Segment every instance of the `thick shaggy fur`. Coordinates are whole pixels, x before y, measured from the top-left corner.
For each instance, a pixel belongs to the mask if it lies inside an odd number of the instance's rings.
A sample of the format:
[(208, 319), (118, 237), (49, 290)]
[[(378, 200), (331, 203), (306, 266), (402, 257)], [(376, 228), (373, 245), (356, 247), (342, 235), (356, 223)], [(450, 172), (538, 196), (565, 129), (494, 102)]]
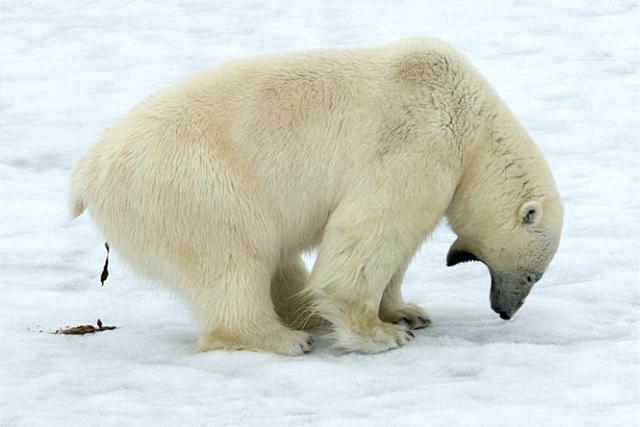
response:
[[(404, 302), (400, 290), (403, 274), (418, 247), (446, 214), (459, 237), (482, 252), (484, 241), (499, 238), (506, 262), (516, 263), (521, 248), (502, 232), (517, 223), (520, 206), (531, 199), (555, 215), (544, 227), (550, 237), (541, 248), (538, 264), (546, 266), (556, 248), (562, 211), (553, 180), (538, 148), (476, 70), (453, 48), (435, 39), (403, 40), (378, 48), (310, 51), (237, 60), (194, 74), (146, 99), (102, 134), (75, 166), (71, 179), (71, 213), (75, 217), (87, 209), (113, 248), (142, 275), (164, 282), (184, 296), (201, 327), (198, 349), (248, 349), (294, 355), (309, 351), (310, 339), (303, 326), (328, 320), (337, 346), (351, 351), (376, 352), (406, 344), (413, 336), (409, 329), (427, 326), (429, 319), (422, 309)], [(310, 276), (299, 253), (318, 246), (318, 256)]]

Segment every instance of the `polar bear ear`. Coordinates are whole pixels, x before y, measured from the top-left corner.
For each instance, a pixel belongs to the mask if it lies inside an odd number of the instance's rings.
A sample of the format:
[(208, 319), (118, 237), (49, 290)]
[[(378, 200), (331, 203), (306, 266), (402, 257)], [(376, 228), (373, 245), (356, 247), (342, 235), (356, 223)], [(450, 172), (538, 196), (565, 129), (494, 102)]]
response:
[(535, 224), (539, 222), (542, 216), (542, 207), (539, 202), (535, 201), (527, 201), (520, 207), (519, 212), (519, 217), (521, 222), (524, 226)]

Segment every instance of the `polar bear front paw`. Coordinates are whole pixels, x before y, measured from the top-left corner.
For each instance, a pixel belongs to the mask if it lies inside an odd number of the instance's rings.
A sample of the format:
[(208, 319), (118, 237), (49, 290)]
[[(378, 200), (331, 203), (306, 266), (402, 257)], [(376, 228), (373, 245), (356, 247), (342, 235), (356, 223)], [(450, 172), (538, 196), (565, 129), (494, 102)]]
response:
[(422, 329), (430, 326), (431, 322), (429, 315), (421, 308), (413, 304), (405, 304), (400, 306), (391, 308), (380, 308), (380, 316), (383, 321), (396, 324), (404, 324), (411, 329)]
[(406, 325), (385, 323), (381, 321), (368, 329), (355, 331), (347, 328), (335, 328), (333, 335), (336, 342), (335, 347), (349, 351), (367, 353), (376, 353), (400, 347), (405, 345), (412, 341), (415, 336), (410, 330), (408, 330)]

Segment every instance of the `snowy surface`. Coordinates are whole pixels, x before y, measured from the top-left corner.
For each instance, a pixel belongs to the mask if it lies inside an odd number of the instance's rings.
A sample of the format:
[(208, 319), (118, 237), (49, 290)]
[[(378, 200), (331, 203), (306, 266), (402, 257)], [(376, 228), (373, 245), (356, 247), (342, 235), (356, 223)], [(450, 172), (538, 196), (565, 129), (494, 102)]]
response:
[[(4, 426), (178, 426), (271, 425), (388, 426), (514, 425), (519, 426), (636, 426), (640, 415), (639, 280), (640, 201), (639, 12), (637, 1), (484, 1), (480, 2), (410, 1), (369, 2), (343, 1), (200, 1), (166, 2), (95, 0), (36, 1), (3, 0), (1, 13), (0, 222), (0, 313), (2, 336), (0, 347), (0, 424)], [(243, 352), (192, 352), (196, 330), (180, 300), (132, 275), (122, 260), (111, 257), (112, 276), (103, 288), (97, 281), (104, 257), (103, 241), (85, 215), (66, 228), (66, 184), (71, 164), (103, 128), (148, 94), (191, 71), (237, 56), (313, 47), (370, 45), (409, 35), (431, 35), (446, 38), (466, 54), (494, 85), (545, 151), (567, 206), (562, 245), (548, 272), (512, 322), (503, 322), (488, 308), (489, 276), (482, 265), (464, 265), (446, 270), (443, 259), (454, 235), (443, 225), (415, 257), (405, 280), (405, 296), (429, 310), (435, 323), (407, 347), (375, 356), (336, 353), (319, 333), (312, 354), (298, 358)], [(98, 318), (121, 329), (87, 336), (57, 336), (37, 331), (94, 322)]]

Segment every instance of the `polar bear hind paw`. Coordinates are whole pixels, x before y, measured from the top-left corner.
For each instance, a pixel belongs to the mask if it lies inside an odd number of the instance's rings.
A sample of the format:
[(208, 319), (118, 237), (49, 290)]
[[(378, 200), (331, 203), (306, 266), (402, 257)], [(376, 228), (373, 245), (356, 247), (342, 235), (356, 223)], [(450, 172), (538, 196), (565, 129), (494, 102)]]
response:
[(313, 342), (312, 337), (307, 333), (282, 327), (270, 332), (251, 335), (247, 336), (216, 333), (201, 334), (198, 340), (197, 347), (197, 351), (205, 351), (222, 349), (229, 350), (245, 350), (274, 353), (287, 356), (297, 356), (309, 353), (311, 350)]

